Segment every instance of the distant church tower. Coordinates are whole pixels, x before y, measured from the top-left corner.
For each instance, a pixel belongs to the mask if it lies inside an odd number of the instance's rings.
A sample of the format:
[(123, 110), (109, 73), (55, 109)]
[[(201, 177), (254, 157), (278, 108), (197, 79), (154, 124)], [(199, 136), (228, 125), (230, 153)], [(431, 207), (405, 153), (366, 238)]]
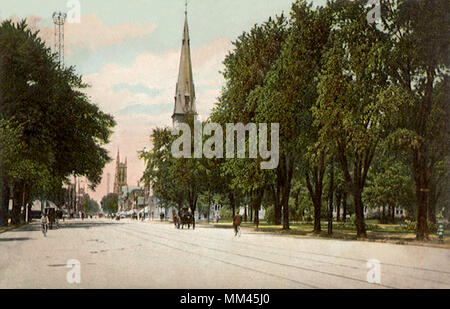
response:
[(184, 122), (187, 114), (197, 115), (195, 91), (192, 69), (192, 65), (190, 49), (190, 42), (187, 15), (187, 9), (186, 7), (185, 16), (185, 22), (184, 27), (180, 62), (178, 78), (178, 81), (176, 85), (174, 113), (172, 114), (173, 126), (177, 123)]
[(120, 195), (122, 194), (122, 188), (123, 186), (127, 186), (127, 159), (125, 159), (125, 163), (121, 163), (120, 160), (119, 150), (118, 150), (116, 162), (115, 178), (114, 183), (114, 193)]

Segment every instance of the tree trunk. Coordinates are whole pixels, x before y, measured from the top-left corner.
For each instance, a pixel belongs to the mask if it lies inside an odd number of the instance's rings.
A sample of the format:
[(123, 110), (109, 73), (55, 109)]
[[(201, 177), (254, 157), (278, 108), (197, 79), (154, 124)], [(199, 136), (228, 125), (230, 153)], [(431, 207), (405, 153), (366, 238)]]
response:
[(259, 189), (257, 192), (254, 205), (254, 223), (256, 226), (257, 229), (259, 226), (259, 211), (261, 204), (264, 192), (264, 189)]
[(427, 210), (427, 218), (428, 222), (430, 222), (434, 224), (436, 224), (436, 209), (438, 197), (437, 196), (436, 187), (433, 181), (431, 181), (430, 184), (430, 188), (428, 205)]
[(247, 213), (248, 209), (248, 205), (245, 205), (244, 210), (244, 221), (247, 222), (248, 220)]
[(343, 221), (346, 222), (347, 216), (347, 192), (344, 192), (343, 195), (342, 199), (343, 207)]
[(419, 146), (415, 145), (412, 149), (413, 159), (414, 178), (416, 186), (417, 208), (417, 226), (416, 239), (421, 240), (428, 239), (427, 213), (430, 193), (430, 181), (432, 175), (433, 165), (430, 161), (428, 154), (428, 145), (423, 141), (428, 139), (427, 134), (427, 128), (432, 108), (432, 103), (433, 87), (435, 75), (433, 69), (428, 68), (426, 74), (426, 86), (424, 90), (424, 96), (419, 110), (420, 120), (417, 127), (417, 132), (419, 136), (423, 138)]
[(339, 222), (340, 222), (340, 213), (342, 198), (342, 192), (341, 194), (340, 192), (336, 194), (336, 221)]
[(332, 161), (330, 172), (330, 179), (329, 198), (329, 203), (328, 226), (328, 234), (331, 235), (332, 233), (333, 213), (333, 206), (334, 186), (334, 164)]
[(8, 213), (9, 199), (9, 195), (10, 191), (5, 178), (2, 174), (3, 171), (0, 166), (0, 227), (9, 225), (8, 224)]
[(294, 159), (287, 157), (284, 161), (283, 167), (284, 171), (281, 176), (282, 176), (283, 192), (282, 198), (283, 216), (283, 230), (290, 230), (289, 217), (289, 200), (291, 189), (291, 185), (293, 173)]
[(12, 210), (11, 223), (14, 224), (19, 224), (21, 223), (21, 219), (22, 199), (23, 186), (22, 182), (18, 182), (14, 184), (13, 191), (13, 206)]
[(427, 212), (428, 206), (429, 183), (427, 177), (427, 173), (425, 163), (425, 159), (423, 153), (418, 149), (414, 149), (413, 154), (414, 178), (416, 186), (417, 210), (417, 225), (416, 238), (420, 240), (428, 239)]
[(208, 188), (208, 208), (207, 212), (208, 210), (207, 217), (208, 223), (210, 222), (210, 218), (211, 206), (211, 195), (210, 188)]
[(257, 204), (255, 204), (255, 213), (254, 220), (253, 224), (254, 223), (257, 229), (259, 226), (259, 207), (261, 207)]
[(193, 217), (193, 228), (195, 231), (195, 225), (196, 221), (195, 217), (195, 213), (198, 197), (198, 196), (196, 193), (192, 192), (190, 192), (188, 196), (188, 201), (189, 207)]
[(299, 200), (300, 194), (300, 190), (298, 190), (295, 195), (295, 199), (294, 203), (295, 207), (295, 215), (293, 219), (295, 223), (296, 222), (300, 221), (303, 216), (300, 214), (298, 214), (298, 210), (300, 209)]
[(229, 197), (230, 205), (230, 206), (232, 210), (232, 217), (234, 220), (235, 214), (235, 208), (236, 204), (235, 197), (233, 192), (230, 192), (228, 196)]
[(392, 209), (392, 224), (395, 224), (395, 206), (393, 206)]
[(289, 220), (289, 200), (290, 188), (290, 184), (289, 187), (285, 188), (284, 190), (282, 202), (283, 218), (283, 230), (288, 230), (290, 229)]
[[(282, 206), (280, 202), (280, 195), (281, 185), (280, 180), (277, 176), (277, 182), (276, 186), (273, 190), (274, 204), (274, 224), (277, 225), (281, 225), (281, 212)], [(278, 169), (280, 168), (279, 166)], [(278, 175), (278, 170), (277, 173)]]
[(356, 186), (355, 186), (353, 194), (354, 199), (355, 211), (355, 221), (356, 227), (357, 237), (367, 237), (365, 225), (364, 220), (364, 213), (361, 193), (362, 195), (361, 189)]
[(316, 233), (320, 233), (321, 231), (321, 199), (319, 199), (315, 198), (313, 202), (314, 210), (314, 232)]
[(305, 176), (306, 180), (307, 187), (313, 204), (314, 210), (314, 233), (321, 233), (321, 221), (320, 223), (321, 216), (321, 205), (323, 186), (323, 178), (325, 170), (324, 155), (322, 154), (319, 164), (312, 168), (312, 174), (313, 178), (312, 183), (310, 177), (309, 172), (306, 172)]

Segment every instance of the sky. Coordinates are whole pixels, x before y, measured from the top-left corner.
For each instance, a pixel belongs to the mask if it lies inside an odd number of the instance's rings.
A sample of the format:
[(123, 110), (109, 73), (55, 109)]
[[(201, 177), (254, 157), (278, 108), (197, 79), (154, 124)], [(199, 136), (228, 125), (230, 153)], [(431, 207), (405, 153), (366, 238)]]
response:
[[(54, 47), (54, 28), (51, 15), (56, 11), (66, 12), (74, 20), (65, 24), (65, 66), (75, 66), (76, 70), (91, 87), (86, 92), (94, 104), (98, 105), (103, 111), (113, 115), (117, 123), (109, 144), (105, 146), (114, 160), (105, 167), (103, 178), (95, 192), (89, 191), (90, 196), (99, 202), (107, 192), (107, 174), (110, 174), (110, 192), (113, 186), (117, 151), (120, 147), (121, 162), (127, 157), (128, 169), (128, 185), (136, 186), (144, 171), (145, 164), (138, 156), (138, 151), (152, 148), (149, 137), (154, 127), (171, 126), (175, 89), (179, 65), (186, 0), (0, 0), (0, 19), (27, 19), (31, 29), (40, 30), (40, 35), (49, 47)], [(201, 119), (206, 119), (220, 94), (224, 81), (222, 75), (224, 58), (232, 49), (232, 43), (242, 32), (247, 31), (255, 24), (264, 22), (271, 16), (289, 13), (293, 0), (188, 0), (188, 13), (194, 80), (197, 99), (197, 108)], [(315, 5), (322, 5), (326, 0), (312, 0)]]

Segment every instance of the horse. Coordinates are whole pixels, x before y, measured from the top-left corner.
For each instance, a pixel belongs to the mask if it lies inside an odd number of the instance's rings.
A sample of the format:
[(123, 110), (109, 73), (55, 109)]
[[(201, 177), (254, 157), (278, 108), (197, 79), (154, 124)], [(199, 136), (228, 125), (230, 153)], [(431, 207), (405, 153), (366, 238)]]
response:
[(175, 218), (178, 218), (176, 219), (177, 221), (176, 226), (179, 230), (180, 226), (183, 230), (184, 229), (184, 225), (188, 225), (188, 229), (190, 229), (190, 225), (192, 224), (193, 226), (193, 222), (194, 218), (190, 211), (186, 210), (188, 209), (183, 208), (183, 209), (179, 211), (178, 216), (173, 209), (174, 219), (174, 224), (175, 222)]
[(184, 229), (184, 225), (188, 224), (188, 229), (190, 229), (190, 225), (193, 224), (193, 215), (188, 211), (185, 212), (185, 213), (181, 215), (180, 220), (181, 225), (182, 229)]
[(235, 234), (235, 236), (237, 236), (240, 228), (240, 226), (242, 222), (242, 216), (239, 214), (237, 214), (233, 219), (233, 227)]

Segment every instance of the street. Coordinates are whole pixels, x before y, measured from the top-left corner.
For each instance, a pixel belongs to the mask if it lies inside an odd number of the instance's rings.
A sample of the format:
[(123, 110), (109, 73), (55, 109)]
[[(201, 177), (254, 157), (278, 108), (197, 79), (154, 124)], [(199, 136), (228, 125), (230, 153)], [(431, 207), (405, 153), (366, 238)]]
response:
[[(125, 220), (115, 222), (105, 219), (93, 220), (72, 220), (61, 223), (61, 228), (52, 230), (44, 237), (37, 221), (18, 229), (0, 234), (0, 288), (149, 288), (153, 289), (168, 288), (213, 288), (234, 289), (249, 288), (253, 289), (272, 288), (300, 289), (307, 288), (450, 288), (450, 250), (436, 248), (368, 242), (286, 237), (253, 232), (243, 229), (241, 238), (235, 238), (232, 229), (199, 226), (194, 230), (176, 230), (173, 225), (156, 222), (140, 222)], [(67, 274), (72, 268), (66, 266), (69, 260), (80, 261), (80, 283), (68, 283)], [(379, 260), (379, 283), (369, 283), (367, 279), (371, 267), (367, 264), (369, 260)]]

